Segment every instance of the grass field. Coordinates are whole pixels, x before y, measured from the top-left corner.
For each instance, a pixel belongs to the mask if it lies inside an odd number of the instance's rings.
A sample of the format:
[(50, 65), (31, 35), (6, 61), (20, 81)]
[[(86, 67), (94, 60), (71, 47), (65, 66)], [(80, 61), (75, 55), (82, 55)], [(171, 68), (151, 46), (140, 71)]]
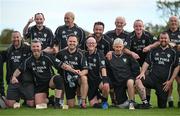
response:
[[(171, 108), (161, 109), (157, 108), (156, 100), (156, 96), (154, 92), (155, 91), (152, 91), (151, 96), (151, 102), (153, 106), (153, 108), (149, 109), (136, 109), (132, 111), (131, 111), (127, 109), (120, 109), (112, 107), (111, 107), (107, 110), (100, 109), (96, 109), (88, 107), (87, 109), (82, 109), (78, 108), (78, 107), (66, 110), (60, 109), (55, 109), (51, 107), (47, 109), (39, 110), (37, 110), (34, 108), (21, 107), (20, 109), (0, 109), (0, 116), (6, 116), (10, 115), (17, 116), (180, 116), (180, 108), (177, 108), (177, 104), (178, 98), (176, 90), (176, 84), (174, 84), (174, 88), (173, 93), (174, 98), (175, 108)], [(137, 94), (136, 96), (136, 101), (139, 102), (140, 102), (139, 96)]]
[[(78, 108), (78, 107), (66, 110), (60, 109), (55, 109), (51, 107), (47, 109), (39, 110), (37, 110), (34, 108), (21, 107), (20, 109), (0, 109), (0, 116), (39, 116), (180, 116), (180, 108), (177, 108), (178, 97), (176, 89), (176, 84), (174, 81), (174, 87), (173, 94), (175, 106), (175, 108), (171, 108), (161, 109), (157, 108), (156, 97), (155, 93), (153, 90), (151, 93), (151, 103), (153, 107), (154, 108), (142, 110), (138, 109), (131, 111), (127, 109), (120, 109), (112, 107), (111, 107), (107, 110), (100, 109), (96, 109), (88, 107), (87, 109), (82, 109)], [(136, 100), (138, 103), (142, 103), (141, 102), (138, 95), (136, 95)], [(110, 99), (109, 102), (110, 104)], [(52, 91), (51, 92), (52, 94)]]

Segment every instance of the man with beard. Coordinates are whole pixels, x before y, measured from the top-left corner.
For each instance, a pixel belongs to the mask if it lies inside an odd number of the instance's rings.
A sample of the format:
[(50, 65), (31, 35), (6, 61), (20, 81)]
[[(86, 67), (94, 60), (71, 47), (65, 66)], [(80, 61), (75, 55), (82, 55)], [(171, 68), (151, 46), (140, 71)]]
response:
[(75, 105), (75, 98), (78, 86), (80, 86), (80, 90), (82, 102), (80, 105), (81, 108), (86, 108), (86, 100), (88, 89), (88, 85), (87, 78), (88, 68), (87, 61), (82, 50), (78, 48), (78, 39), (76, 35), (72, 34), (70, 34), (67, 38), (67, 45), (68, 45), (67, 49), (64, 49), (59, 52), (56, 56), (56, 57), (67, 64), (71, 66), (76, 70), (79, 70), (79, 72), (78, 74), (74, 74), (68, 71), (62, 70), (64, 71), (58, 71), (63, 75), (65, 91), (66, 95), (67, 103), (69, 106), (70, 107), (74, 107)]
[[(97, 43), (97, 49), (101, 50), (104, 54), (105, 56), (111, 49), (112, 51), (112, 41), (107, 35), (103, 34), (105, 26), (104, 23), (99, 21), (100, 22), (95, 22), (94, 24), (93, 31), (94, 33), (90, 35), (92, 36), (96, 39)], [(83, 49), (87, 49), (87, 47), (85, 41), (83, 43)]]
[[(56, 52), (57, 51), (53, 51), (54, 50), (49, 48), (53, 48), (54, 38), (53, 34), (50, 28), (47, 27), (43, 25), (45, 20), (44, 14), (42, 13), (36, 13), (33, 20), (33, 16), (31, 19), (30, 18), (27, 24), (26, 25), (23, 30), (23, 34), (25, 38), (26, 39), (30, 39), (30, 41), (36, 39), (40, 40), (42, 43), (42, 49), (46, 49), (48, 51), (52, 53), (52, 52)], [(29, 27), (29, 26), (34, 20), (36, 24), (37, 25), (33, 25), (35, 26)], [(49, 51), (50, 49), (51, 51)]]
[(53, 66), (57, 69), (61, 68), (69, 71), (76, 74), (78, 72), (72, 68), (59, 60), (53, 56), (42, 51), (42, 48), (40, 40), (33, 39), (31, 46), (32, 54), (32, 55), (25, 60), (15, 71), (12, 76), (11, 82), (13, 83), (11, 84), (17, 84), (19, 83), (18, 78), (19, 80), (19, 75), (23, 72), (28, 71), (26, 70), (30, 71), (34, 79), (35, 87), (35, 100), (36, 108), (38, 109), (42, 109), (47, 108), (47, 104), (46, 100), (48, 96), (49, 87), (50, 88), (54, 88), (55, 90), (55, 108), (60, 108), (61, 106), (59, 102), (61, 96), (62, 88), (62, 82), (61, 77), (60, 77), (57, 75), (53, 75), (51, 66), (52, 67)]
[(6, 67), (7, 71), (6, 80), (8, 85), (7, 94), (7, 104), (9, 107), (13, 107), (15, 103), (15, 102), (19, 101), (22, 96), (24, 96), (25, 101), (28, 106), (34, 106), (34, 84), (32, 80), (31, 74), (27, 71), (20, 75), (21, 78), (17, 80), (20, 82), (17, 84), (12, 84), (10, 81), (12, 78), (13, 73), (18, 66), (27, 58), (30, 56), (31, 52), (30, 47), (25, 44), (22, 42), (22, 38), (20, 32), (16, 31), (13, 31), (12, 34), (12, 38), (11, 36), (12, 45), (4, 52), (6, 52), (5, 54), (6, 58), (5, 59), (6, 63)]
[[(141, 98), (142, 101), (145, 106), (149, 103), (148, 102), (146, 99), (146, 94), (145, 87), (151, 89), (155, 89), (156, 91), (158, 106), (160, 108), (166, 108), (167, 100), (168, 96), (168, 92), (171, 85), (176, 76), (178, 69), (178, 57), (176, 51), (169, 46), (169, 37), (167, 33), (166, 32), (162, 32), (164, 33), (161, 33), (159, 38), (160, 46), (159, 46), (151, 51), (150, 52), (147, 57), (142, 67), (141, 72), (136, 78), (136, 85), (140, 94)], [(151, 66), (151, 70), (148, 76), (145, 76), (145, 73), (149, 66)], [(174, 71), (173, 72), (174, 67), (176, 67)], [(141, 107), (141, 106), (142, 105), (138, 106)]]

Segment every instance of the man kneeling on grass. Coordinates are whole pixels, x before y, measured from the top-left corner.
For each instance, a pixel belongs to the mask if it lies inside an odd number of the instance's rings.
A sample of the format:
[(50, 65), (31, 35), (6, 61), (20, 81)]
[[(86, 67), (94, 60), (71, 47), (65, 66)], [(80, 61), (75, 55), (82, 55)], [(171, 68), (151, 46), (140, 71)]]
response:
[(52, 75), (52, 67), (53, 65), (56, 69), (61, 68), (69, 71), (76, 74), (78, 72), (72, 68), (70, 67), (72, 66), (67, 65), (54, 57), (55, 56), (50, 55), (46, 53), (41, 50), (42, 46), (40, 41), (35, 39), (34, 41), (33, 39), (31, 46), (32, 54), (33, 55), (28, 58), (18, 67), (13, 74), (13, 76), (11, 82), (14, 84), (18, 83), (18, 79), (17, 78), (20, 74), (26, 70), (29, 70), (32, 74), (34, 79), (35, 85), (35, 100), (36, 108), (38, 109), (42, 109), (47, 108), (47, 104), (46, 101), (48, 94), (49, 87), (51, 88), (55, 88), (55, 108), (60, 108), (61, 106), (59, 103), (62, 91), (62, 79), (57, 75)]
[[(128, 105), (130, 110), (136, 109), (134, 107), (134, 82), (135, 78), (139, 73), (140, 67), (137, 61), (132, 58), (132, 57), (127, 55), (123, 53), (124, 43), (123, 45), (123, 40), (119, 38), (118, 38), (114, 40), (113, 47), (114, 51), (112, 53), (112, 58), (107, 61), (107, 65), (110, 79), (114, 88), (117, 102), (118, 105), (117, 106), (121, 108), (128, 107)], [(127, 89), (129, 98), (129, 102), (126, 93), (126, 89)], [(124, 104), (127, 102), (127, 103), (125, 106)]]
[[(89, 87), (88, 94), (88, 98), (91, 106), (96, 107), (94, 108), (99, 108), (108, 109), (108, 105), (107, 101), (109, 93), (109, 78), (107, 76), (105, 60), (104, 56), (102, 52), (96, 48), (97, 44), (97, 43), (94, 37), (93, 36), (89, 36), (86, 42), (86, 44), (88, 51), (86, 52), (86, 56), (88, 64), (88, 83)], [(101, 95), (102, 92), (102, 96), (100, 96), (100, 97), (102, 101), (102, 104), (99, 104), (98, 99), (99, 95)]]

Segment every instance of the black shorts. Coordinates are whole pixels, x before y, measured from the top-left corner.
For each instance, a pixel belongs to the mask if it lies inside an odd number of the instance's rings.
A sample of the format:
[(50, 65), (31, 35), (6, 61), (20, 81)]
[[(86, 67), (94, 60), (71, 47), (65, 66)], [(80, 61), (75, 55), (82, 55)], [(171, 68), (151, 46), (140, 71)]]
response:
[(44, 82), (46, 83), (42, 83), (35, 85), (35, 93), (48, 93), (49, 91), (49, 82)]
[(72, 83), (71, 85), (69, 82), (64, 81), (64, 86), (66, 95), (66, 99), (69, 100), (70, 99), (74, 99), (76, 95), (77, 87), (79, 86), (78, 81), (79, 80), (74, 81), (73, 85)]
[(151, 76), (147, 76), (145, 80), (142, 79), (143, 85), (147, 88), (151, 89), (155, 89), (158, 101), (158, 107), (163, 108), (165, 108), (167, 103), (168, 93), (168, 92), (163, 91), (163, 86), (164, 88), (162, 81), (160, 84), (157, 79), (159, 77)]
[(34, 98), (34, 84), (32, 83), (28, 83), (21, 85), (23, 84), (13, 84), (9, 83), (7, 91), (7, 99), (10, 100), (17, 100), (17, 101), (21, 99), (19, 98), (23, 98), (27, 100), (33, 100)]
[(94, 97), (99, 95), (100, 93), (99, 86), (102, 81), (102, 79), (98, 78), (100, 79), (93, 80), (89, 78), (88, 81), (89, 88), (88, 91), (88, 100), (91, 101)]
[(127, 93), (126, 95), (127, 84), (127, 80), (124, 81), (120, 83), (118, 84), (120, 85), (114, 85), (114, 90), (117, 102), (117, 104), (121, 104), (125, 102), (127, 99), (128, 101)]

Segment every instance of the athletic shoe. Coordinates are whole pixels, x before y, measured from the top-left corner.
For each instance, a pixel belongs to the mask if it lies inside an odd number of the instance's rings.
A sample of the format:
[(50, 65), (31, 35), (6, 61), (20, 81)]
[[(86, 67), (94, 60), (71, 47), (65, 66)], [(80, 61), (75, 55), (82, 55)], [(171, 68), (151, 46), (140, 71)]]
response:
[(93, 108), (102, 108), (102, 105), (99, 103), (95, 103), (93, 106)]
[(148, 103), (145, 104), (144, 102), (143, 104), (139, 104), (135, 107), (138, 109), (150, 109), (151, 107), (152, 106)]
[(135, 108), (133, 103), (129, 103), (129, 110), (135, 110)]
[(168, 102), (169, 108), (173, 108), (174, 106), (174, 102), (172, 101), (170, 101)]
[(2, 109), (7, 108), (7, 106), (5, 102), (6, 98), (4, 96), (0, 96), (0, 108), (4, 108)]
[(54, 106), (54, 108), (57, 109), (62, 109), (62, 107), (60, 103), (56, 103), (55, 101)]
[(124, 108), (122, 109), (127, 108), (129, 107), (129, 101), (127, 100), (123, 103), (115, 106), (119, 108)]
[(48, 99), (48, 105), (50, 106), (54, 106), (55, 102), (54, 101), (55, 98), (54, 95), (51, 95)]
[(108, 103), (106, 102), (102, 102), (102, 109), (108, 109)]
[(36, 107), (36, 109), (47, 109), (47, 104), (45, 103), (40, 103), (42, 104), (37, 104)]

